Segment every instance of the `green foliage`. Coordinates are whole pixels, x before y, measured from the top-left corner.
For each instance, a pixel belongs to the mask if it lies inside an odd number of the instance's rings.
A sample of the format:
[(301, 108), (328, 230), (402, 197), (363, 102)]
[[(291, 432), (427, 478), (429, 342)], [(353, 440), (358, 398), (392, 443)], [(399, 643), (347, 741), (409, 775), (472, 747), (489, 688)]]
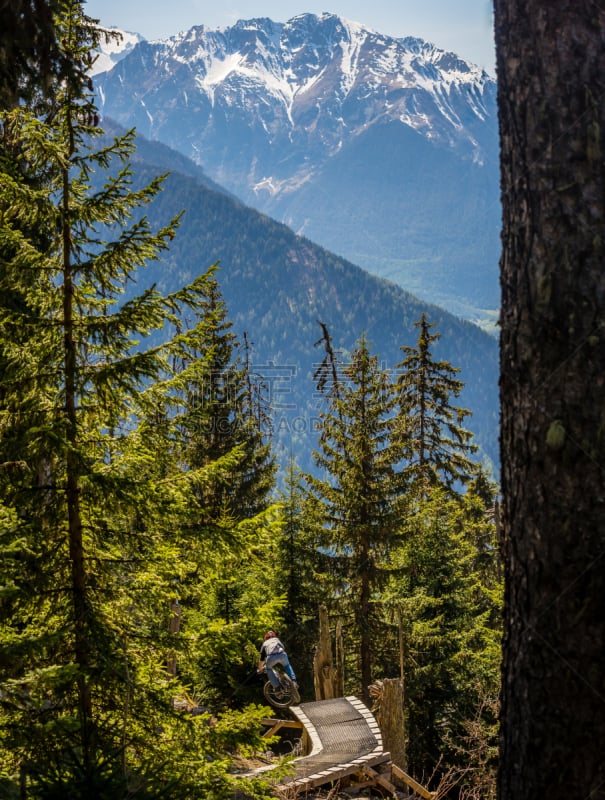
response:
[[(329, 595), (323, 599), (334, 617), (344, 618), (347, 643), (346, 682), (354, 691), (364, 692), (374, 677), (392, 677), (404, 672), (408, 758), (415, 774), (431, 773), (437, 763), (463, 773), (466, 784), (487, 786), (492, 780), (496, 747), (501, 595), (502, 591), (494, 518), (495, 489), (467, 455), (471, 450), (470, 435), (459, 425), (467, 413), (450, 404), (462, 387), (449, 363), (432, 359), (429, 345), (437, 338), (423, 316), (417, 348), (404, 348), (408, 355), (391, 383), (362, 339), (345, 368), (338, 363), (331, 341), (324, 330), (326, 357), (316, 372), (329, 408), (323, 416), (317, 463), (325, 477), (306, 476), (317, 505), (299, 509), (303, 519), (294, 529), (316, 528), (318, 555), (331, 562), (324, 581)], [(458, 492), (466, 482), (465, 494)]]
[(330, 406), (323, 416), (319, 450), (315, 455), (316, 463), (326, 478), (307, 477), (310, 487), (323, 504), (323, 534), (320, 544), (331, 560), (331, 595), (338, 598), (339, 613), (350, 617), (349, 634), (357, 643), (358, 664), (355, 681), (367, 700), (376, 646), (376, 602), (386, 579), (384, 567), (399, 526), (396, 502), (402, 486), (394, 468), (399, 454), (391, 442), (393, 405), (391, 388), (386, 375), (379, 367), (377, 357), (370, 354), (366, 340), (362, 337), (349, 362), (339, 372), (331, 371), (338, 381), (337, 387), (331, 379), (323, 387)]
[(195, 311), (198, 322), (191, 331), (180, 331), (170, 349), (174, 372), (168, 381), (172, 406), (167, 416), (175, 423), (174, 457), (189, 476), (194, 474), (188, 506), (180, 519), (187, 532), (181, 559), (182, 569), (174, 577), (173, 590), (180, 604), (182, 644), (177, 660), (179, 674), (205, 704), (221, 705), (241, 701), (247, 691), (240, 692), (247, 651), (260, 632), (257, 618), (273, 614), (280, 603), (267, 602), (266, 561), (280, 529), (277, 509), (270, 505), (275, 466), (256, 403), (247, 358), (241, 362), (237, 355), (238, 342), (232, 331), (213, 269)]
[(406, 711), (410, 763), (419, 774), (430, 770), (442, 759), (446, 765), (468, 768), (476, 767), (470, 750), (462, 754), (467, 728), (482, 719), (486, 730), (491, 727), (490, 739), (493, 757), (497, 732), (493, 710), (499, 687), (501, 584), (498, 575), (499, 554), (497, 548), (480, 548), (477, 525), (494, 540), (496, 526), (485, 519), (486, 506), (482, 506), (482, 520), (478, 520), (479, 498), (471, 492), (459, 499), (450, 498), (443, 488), (435, 487), (407, 512), (402, 546), (392, 555), (403, 576), (392, 583), (386, 596), (387, 606), (396, 608), (402, 625), (404, 646)]
[(402, 346), (406, 357), (397, 367), (397, 395), (399, 420), (398, 435), (407, 464), (406, 471), (411, 482), (422, 485), (440, 484), (452, 490), (456, 483), (466, 483), (476, 471), (476, 467), (467, 457), (478, 449), (471, 442), (472, 434), (461, 425), (470, 411), (452, 406), (452, 398), (459, 396), (464, 384), (454, 377), (458, 370), (445, 361), (435, 361), (431, 349), (440, 334), (430, 332), (431, 326), (423, 313), (418, 323), (419, 334), (416, 347)]
[[(267, 433), (263, 395), (246, 334), (241, 346), (231, 327), (213, 267), (183, 288), (162, 291), (150, 265), (161, 258), (180, 274), (181, 252), (169, 248), (181, 211), (162, 216), (172, 221), (153, 226), (144, 212), (163, 210), (162, 178), (133, 182), (134, 134), (100, 140), (88, 83), (77, 82), (96, 35), (77, 2), (63, 5), (49, 41), (61, 44), (61, 62), (77, 67), (44, 90), (34, 82), (45, 57), (34, 52), (22, 72), (25, 99), (36, 93), (36, 111), (24, 104), (3, 114), (0, 123), (0, 619), (0, 793), (8, 797), (231, 797), (239, 786), (231, 761), (262, 746), (259, 723), (264, 708), (240, 708), (261, 691), (251, 680), (263, 631), (276, 627), (309, 682), (318, 604), (325, 603), (345, 624), (349, 686), (365, 694), (373, 676), (399, 669), (398, 630), (404, 637), (411, 758), (420, 771), (431, 766), (442, 752), (454, 764), (465, 741), (478, 729), (487, 743), (486, 771), (495, 724), (489, 701), (497, 687), (500, 575), (491, 506), (492, 486), (469, 465), (470, 440), (461, 424), (467, 412), (450, 405), (463, 387), (449, 363), (431, 358), (436, 337), (422, 316), (417, 347), (406, 347), (396, 390), (362, 336), (343, 366), (332, 348), (317, 377), (326, 402), (314, 475), (303, 477), (292, 468), (277, 504), (272, 497), (275, 466)], [(234, 253), (230, 280), (256, 286), (245, 302), (262, 306), (273, 289), (271, 278), (242, 251)], [(258, 245), (265, 259), (274, 261), (293, 245), (289, 231), (274, 225)], [(176, 698), (192, 696), (216, 713), (196, 716), (180, 711)], [(281, 348), (284, 332), (269, 314), (259, 335)], [(287, 262), (288, 282), (298, 290), (306, 271)], [(270, 794), (261, 780), (246, 783), (247, 794), (262, 799)], [(325, 298), (333, 307), (343, 303), (324, 275)], [(347, 324), (355, 326), (357, 306), (345, 303)], [(300, 305), (295, 309), (304, 330), (312, 331)], [(327, 254), (331, 275), (343, 266)], [(285, 289), (276, 304), (293, 306)], [(380, 297), (388, 299), (393, 290), (384, 284)], [(462, 497), (454, 490), (469, 478)]]
[(291, 461), (286, 472), (284, 488), (280, 492), (281, 517), (283, 526), (277, 549), (272, 553), (274, 566), (273, 574), (269, 576), (268, 586), (273, 596), (284, 596), (284, 606), (279, 616), (275, 618), (268, 627), (279, 629), (280, 639), (284, 642), (292, 664), (294, 663), (298, 682), (309, 699), (313, 682), (313, 658), (318, 639), (318, 606), (330, 602), (332, 583), (330, 573), (332, 558), (322, 550), (323, 506), (306, 485), (305, 474)]
[[(172, 702), (184, 689), (167, 668), (177, 640), (170, 628), (176, 582), (204, 566), (203, 551), (210, 532), (194, 526), (202, 486), (221, 485), (245, 461), (246, 446), (229, 442), (224, 453), (186, 464), (183, 459), (184, 410), (174, 355), (193, 350), (216, 320), (211, 317), (169, 341), (169, 331), (182, 331), (183, 320), (206, 302), (213, 290), (212, 275), (202, 275), (185, 288), (163, 295), (153, 285), (137, 296), (123, 296), (127, 287), (173, 240), (178, 217), (154, 231), (141, 210), (161, 191), (161, 178), (133, 190), (128, 160), (133, 150), (132, 132), (96, 149), (95, 106), (85, 87), (66, 82), (47, 101), (52, 112), (43, 121), (24, 106), (3, 114), (0, 171), (0, 362), (3, 370), (0, 391), (0, 556), (2, 580), (0, 591), (0, 775), (7, 795), (43, 797), (231, 797), (235, 782), (228, 768), (238, 742), (253, 746), (259, 713), (209, 726), (206, 720), (181, 713)], [(72, 3), (55, 21), (57, 37), (69, 60), (84, 61), (91, 41), (78, 3)], [(238, 542), (242, 553), (273, 527), (267, 511), (227, 523), (213, 515), (226, 532), (221, 544)], [(93, 188), (90, 177), (102, 174), (106, 182)], [(165, 344), (151, 343), (154, 331)]]
[(46, 0), (42, 3), (31, 0), (12, 0), (0, 6), (0, 96), (0, 109), (14, 108), (23, 100), (41, 105), (58, 91), (60, 84), (67, 82), (75, 89), (87, 81), (86, 69), (92, 62), (92, 50), (101, 37), (92, 20), (83, 14), (84, 3), (72, 1), (70, 5), (78, 9), (79, 27), (83, 35), (90, 43), (89, 49), (83, 53), (84, 59), (73, 59), (62, 45), (61, 38), (62, 32), (56, 18), (66, 7), (64, 0)]

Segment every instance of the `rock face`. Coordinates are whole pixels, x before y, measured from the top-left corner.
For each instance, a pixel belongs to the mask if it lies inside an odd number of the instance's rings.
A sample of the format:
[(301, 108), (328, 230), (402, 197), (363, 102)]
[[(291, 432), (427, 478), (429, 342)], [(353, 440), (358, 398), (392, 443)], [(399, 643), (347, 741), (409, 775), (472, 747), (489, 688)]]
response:
[(164, 41), (138, 43), (111, 71), (96, 76), (102, 112), (128, 126), (135, 125), (145, 137), (162, 141), (200, 164), (211, 178), (245, 201), (328, 248), (430, 300), (456, 311), (498, 306), (497, 274), (500, 212), (498, 194), (496, 86), (490, 75), (454, 55), (416, 38), (393, 39), (332, 14), (302, 14), (283, 24), (266, 19), (241, 20), (230, 28), (211, 30), (201, 26)]

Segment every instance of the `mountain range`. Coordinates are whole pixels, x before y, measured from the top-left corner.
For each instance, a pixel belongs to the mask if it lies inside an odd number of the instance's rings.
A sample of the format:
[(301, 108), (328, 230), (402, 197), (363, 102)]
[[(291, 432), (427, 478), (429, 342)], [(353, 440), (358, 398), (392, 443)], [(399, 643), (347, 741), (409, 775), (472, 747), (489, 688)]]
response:
[(245, 202), (359, 266), (463, 317), (493, 329), (499, 303), (498, 274), (500, 213), (498, 179), (496, 83), (486, 72), (418, 38), (395, 39), (332, 14), (301, 14), (282, 24), (266, 18), (243, 20), (222, 30), (200, 26), (162, 41), (128, 41), (119, 61), (94, 77), (102, 113), (125, 126), (135, 126), (144, 137), (162, 142), (196, 162), (212, 180)]

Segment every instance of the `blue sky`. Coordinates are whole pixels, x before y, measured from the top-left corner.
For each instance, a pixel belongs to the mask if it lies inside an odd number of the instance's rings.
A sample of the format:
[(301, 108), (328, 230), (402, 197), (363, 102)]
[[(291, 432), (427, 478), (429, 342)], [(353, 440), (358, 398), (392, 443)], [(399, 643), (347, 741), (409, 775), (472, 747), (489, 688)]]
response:
[(284, 21), (303, 12), (320, 13), (327, 11), (364, 24), (382, 33), (396, 37), (417, 36), (433, 43), (481, 66), (493, 75), (495, 71), (491, 0), (321, 0), (317, 3), (313, 0), (87, 0), (85, 8), (88, 14), (108, 26), (116, 26), (125, 30), (139, 33), (150, 39), (167, 37), (196, 25), (203, 24), (211, 28), (228, 26), (239, 18), (268, 17), (276, 21)]

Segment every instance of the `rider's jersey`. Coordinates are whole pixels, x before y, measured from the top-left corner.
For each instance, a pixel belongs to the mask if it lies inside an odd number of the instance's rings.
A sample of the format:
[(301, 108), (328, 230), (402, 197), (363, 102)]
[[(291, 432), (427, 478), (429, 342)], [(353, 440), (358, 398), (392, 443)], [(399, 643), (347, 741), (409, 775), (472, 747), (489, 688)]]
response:
[(277, 637), (273, 637), (264, 641), (260, 651), (261, 660), (266, 660), (267, 656), (279, 653), (285, 652), (285, 648), (281, 642)]

